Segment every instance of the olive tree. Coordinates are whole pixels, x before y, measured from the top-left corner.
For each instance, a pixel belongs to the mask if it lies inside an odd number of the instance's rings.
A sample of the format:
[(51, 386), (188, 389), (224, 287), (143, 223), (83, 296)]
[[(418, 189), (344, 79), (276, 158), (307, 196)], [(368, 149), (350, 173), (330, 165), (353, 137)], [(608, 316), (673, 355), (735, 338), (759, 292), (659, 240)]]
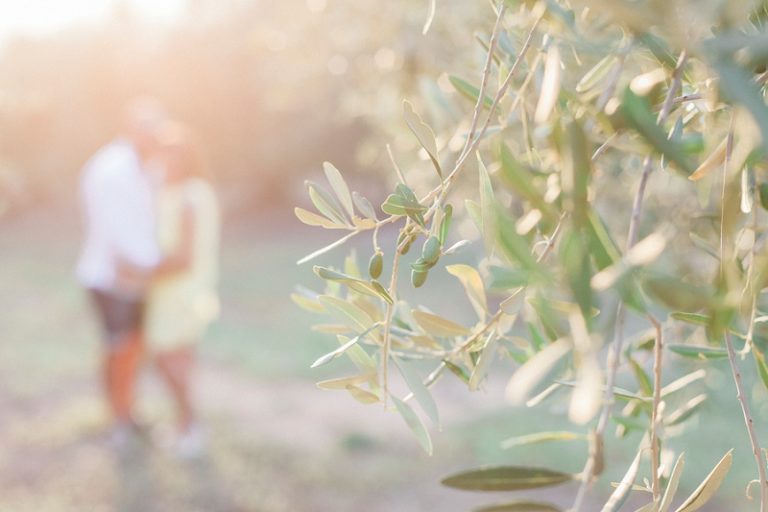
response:
[[(339, 347), (314, 362), (315, 367), (344, 356), (356, 366), (357, 373), (317, 383), (321, 388), (342, 390), (363, 403), (381, 404), (400, 413), (426, 451), (433, 450), (425, 418), (436, 424), (439, 412), (429, 389), (442, 377), (461, 379), (471, 391), (481, 387), (496, 358), (515, 368), (505, 392), (509, 402), (535, 407), (545, 400), (568, 400), (567, 419), (586, 433), (534, 432), (515, 443), (541, 442), (575, 436), (589, 441), (582, 472), (573, 474), (543, 466), (481, 468), (446, 477), (445, 485), (471, 490), (519, 490), (579, 481), (570, 511), (582, 510), (584, 497), (605, 466), (604, 440), (611, 419), (619, 426), (618, 433), (644, 431), (636, 456), (602, 510), (618, 511), (632, 490), (647, 486), (647, 511), (666, 512), (671, 509), (683, 467), (683, 453), (671, 467), (661, 468), (660, 457), (673, 428), (695, 415), (707, 397), (702, 393), (688, 399), (680, 391), (697, 387), (713, 359), (727, 358), (757, 467), (748, 491), (759, 492), (760, 511), (768, 510), (765, 455), (759, 443), (740, 367), (752, 363), (764, 385), (768, 386), (767, 339), (764, 291), (768, 277), (763, 210), (768, 204), (765, 156), (768, 145), (768, 109), (763, 98), (768, 58), (768, 8), (764, 2), (701, 0), (508, 0), (490, 4), (496, 19), (487, 37), (476, 38), (486, 53), (482, 68), (449, 81), (468, 101), (466, 118), (452, 129), (433, 131), (417, 97), (403, 100), (402, 125), (420, 145), (418, 165), (398, 166), (403, 156), (390, 153), (397, 185), (379, 208), (348, 187), (342, 174), (330, 163), (324, 164), (326, 184), (306, 183), (315, 211), (295, 208), (301, 222), (342, 233), (334, 242), (309, 254), (298, 263), (330, 259), (329, 253), (354, 237), (371, 236), (368, 268), (360, 268), (353, 255), (313, 269), (326, 285), (321, 294), (301, 289), (293, 297), (304, 308), (333, 318), (320, 328), (338, 339)], [(460, 281), (477, 320), (467, 326), (401, 296), (404, 287), (429, 287), (438, 266)], [(696, 511), (715, 494), (733, 462), (729, 451), (718, 461), (700, 486), (674, 510)], [(468, 218), (476, 227), (483, 253), (475, 265), (451, 263), (451, 255), (471, 242), (456, 239), (457, 225)], [(493, 510), (558, 510), (557, 506), (520, 501)], [(692, 358), (701, 368), (686, 374), (672, 358)], [(632, 376), (633, 388), (616, 387), (619, 371)], [(650, 473), (640, 485), (640, 461), (650, 459)], [(396, 226), (397, 238), (385, 243), (379, 233)], [(396, 396), (393, 379), (404, 382), (411, 392)], [(433, 365), (430, 374), (418, 373), (425, 363)], [(404, 282), (401, 269), (410, 269), (410, 283)], [(432, 1), (426, 32), (436, 12)]]

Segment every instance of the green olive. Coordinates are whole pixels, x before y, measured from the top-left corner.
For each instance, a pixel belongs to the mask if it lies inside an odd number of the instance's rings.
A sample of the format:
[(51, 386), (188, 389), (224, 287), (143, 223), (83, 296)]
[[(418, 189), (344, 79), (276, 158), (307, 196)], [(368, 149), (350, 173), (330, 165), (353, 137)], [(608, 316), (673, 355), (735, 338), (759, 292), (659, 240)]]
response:
[(430, 236), (426, 241), (423, 246), (422, 251), (422, 257), (424, 261), (433, 266), (438, 260), (440, 256), (440, 252), (441, 248), (439, 239), (434, 236)]
[(428, 275), (428, 271), (419, 271), (413, 270), (411, 274), (411, 280), (412, 284), (415, 288), (419, 288), (424, 284), (426, 280)]
[(370, 277), (374, 279), (378, 279), (382, 273), (383, 267), (383, 254), (378, 250), (370, 259), (368, 268)]
[(413, 270), (419, 272), (427, 271), (435, 265), (427, 262), (422, 258), (418, 258), (415, 262), (410, 265)]
[[(409, 237), (406, 242), (399, 251), (401, 255), (404, 255), (408, 253), (412, 244), (413, 238)], [(401, 239), (399, 242), (398, 240), (398, 247), (402, 241)], [(405, 238), (402, 239), (405, 240)]]

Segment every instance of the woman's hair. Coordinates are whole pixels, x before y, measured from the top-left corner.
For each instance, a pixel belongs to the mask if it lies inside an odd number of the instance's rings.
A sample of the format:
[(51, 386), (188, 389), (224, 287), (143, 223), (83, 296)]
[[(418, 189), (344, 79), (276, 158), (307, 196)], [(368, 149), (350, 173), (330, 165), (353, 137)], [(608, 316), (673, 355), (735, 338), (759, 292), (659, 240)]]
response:
[(177, 122), (169, 122), (161, 129), (159, 140), (163, 149), (173, 153), (186, 176), (192, 177), (196, 177), (209, 180), (210, 176), (204, 163), (199, 145), (193, 133), (187, 126)]

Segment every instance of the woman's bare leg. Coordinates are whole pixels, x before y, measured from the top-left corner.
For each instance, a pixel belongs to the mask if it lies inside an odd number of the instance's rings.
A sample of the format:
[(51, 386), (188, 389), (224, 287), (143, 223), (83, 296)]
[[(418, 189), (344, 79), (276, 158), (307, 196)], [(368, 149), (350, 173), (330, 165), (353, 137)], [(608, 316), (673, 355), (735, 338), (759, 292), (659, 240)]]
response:
[(192, 404), (191, 389), (191, 376), (195, 356), (194, 345), (186, 344), (180, 347), (161, 353), (157, 355), (157, 365), (173, 396), (176, 405), (179, 428), (181, 432), (187, 431), (195, 422), (195, 412)]

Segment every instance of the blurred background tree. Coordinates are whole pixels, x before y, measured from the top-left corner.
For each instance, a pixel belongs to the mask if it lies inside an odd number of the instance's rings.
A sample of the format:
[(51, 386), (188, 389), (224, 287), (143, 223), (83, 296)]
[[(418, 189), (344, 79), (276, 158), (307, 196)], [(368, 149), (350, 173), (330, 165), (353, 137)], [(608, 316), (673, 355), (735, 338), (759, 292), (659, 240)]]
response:
[[(164, 101), (175, 115), (192, 126), (204, 143), (210, 165), (224, 193), (233, 196), (225, 202), (232, 211), (265, 203), (277, 204), (295, 194), (296, 187), (322, 159), (332, 159), (351, 172), (368, 175), (368, 188), (375, 188), (378, 173), (387, 163), (382, 137), (399, 133), (399, 103), (402, 95), (426, 98), (445, 123), (457, 121), (455, 106), (447, 112), (436, 104), (454, 93), (445, 80), (435, 83), (434, 77), (442, 70), (461, 69), (462, 63), (483, 57), (479, 49), (460, 40), (454, 33), (457, 23), (488, 19), (488, 10), (457, 1), (445, 2), (445, 15), (436, 22), (428, 39), (419, 34), (428, 7), (403, 0), (387, 3), (386, 9), (369, 0), (345, 4), (323, 0), (220, 2), (208, 0), (188, 0), (178, 20), (163, 26), (140, 14), (132, 1), (115, 1), (106, 24), (69, 27), (41, 35), (18, 35), (7, 39), (0, 50), (0, 182), (15, 204), (71, 192), (77, 172), (91, 153), (116, 133), (119, 110), (133, 96), (150, 93)], [(398, 150), (412, 148), (412, 140), (402, 137), (394, 140)]]

